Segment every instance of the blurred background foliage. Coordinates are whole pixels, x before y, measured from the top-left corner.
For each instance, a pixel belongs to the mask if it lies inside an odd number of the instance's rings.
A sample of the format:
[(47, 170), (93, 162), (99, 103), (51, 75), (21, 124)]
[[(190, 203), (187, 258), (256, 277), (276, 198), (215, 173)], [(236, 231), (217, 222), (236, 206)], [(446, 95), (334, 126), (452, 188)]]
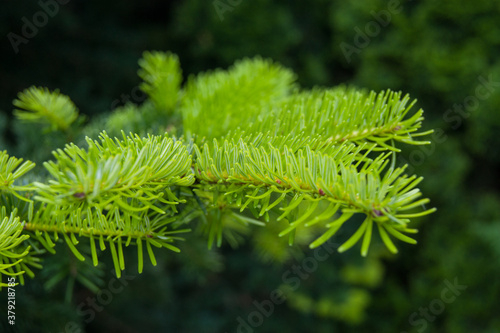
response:
[[(294, 289), (286, 292), (288, 300), (276, 308), (260, 327), (239, 328), (239, 332), (418, 332), (500, 332), (500, 179), (499, 175), (500, 154), (500, 2), (488, 0), (462, 1), (338, 1), (316, 0), (300, 2), (262, 0), (246, 1), (123, 1), (119, 3), (74, 0), (58, 7), (58, 12), (25, 44), (20, 44), (17, 55), (7, 37), (9, 32), (22, 35), (23, 17), (33, 23), (33, 15), (42, 10), (40, 3), (27, 1), (3, 2), (0, 21), (2, 39), (0, 93), (0, 147), (13, 155), (39, 161), (49, 158), (47, 152), (61, 145), (65, 138), (42, 134), (34, 125), (20, 124), (12, 118), (12, 102), (17, 93), (32, 85), (57, 89), (69, 96), (88, 118), (97, 117), (129, 101), (139, 104), (144, 99), (138, 90), (137, 62), (144, 50), (168, 50), (179, 56), (184, 76), (219, 67), (226, 68), (238, 59), (258, 55), (274, 59), (297, 72), (301, 86), (349, 84), (379, 91), (388, 88), (409, 93), (425, 111), (427, 128), (439, 129), (432, 145), (424, 148), (410, 147), (399, 160), (410, 164), (410, 170), (426, 178), (420, 187), (439, 211), (420, 222), (417, 246), (404, 245), (396, 257), (374, 249), (366, 260), (355, 250), (332, 255)], [(137, 276), (135, 266), (127, 269), (132, 278), (92, 320), (75, 310), (95, 294), (77, 283), (70, 306), (64, 303), (65, 281), (50, 283), (51, 274), (39, 272), (40, 279), (29, 281), (25, 287), (16, 287), (16, 327), (6, 327), (6, 314), (0, 318), (1, 331), (38, 332), (135, 332), (238, 332), (238, 316), (245, 320), (256, 309), (252, 301), (265, 301), (273, 290), (284, 284), (283, 274), (312, 254), (304, 245), (288, 249), (286, 243), (272, 235), (273, 228), (265, 228), (250, 235), (241, 247), (207, 251), (205, 239), (190, 237), (179, 256), (163, 250), (158, 267), (146, 265), (144, 274)], [(418, 312), (440, 298), (446, 282), (455, 280), (468, 287), (438, 315), (427, 318)], [(45, 258), (45, 267), (62, 266), (59, 254)], [(105, 289), (113, 276), (109, 265), (103, 271), (101, 288)], [(346, 57), (341, 44), (356, 47), (357, 51)], [(386, 24), (380, 23), (382, 10), (391, 14)], [(6, 311), (6, 297), (2, 297), (0, 308)]]

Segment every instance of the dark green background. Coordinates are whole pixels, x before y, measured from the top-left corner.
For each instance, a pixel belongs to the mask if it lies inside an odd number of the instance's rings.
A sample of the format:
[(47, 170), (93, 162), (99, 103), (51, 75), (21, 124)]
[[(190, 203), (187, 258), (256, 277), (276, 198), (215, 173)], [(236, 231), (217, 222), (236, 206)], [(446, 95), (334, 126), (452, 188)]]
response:
[[(108, 2), (71, 0), (60, 8), (27, 44), (20, 44), (17, 55), (7, 37), (9, 32), (22, 35), (23, 16), (33, 23), (33, 16), (43, 8), (35, 1), (3, 2), (0, 17), (1, 52), (0, 57), (0, 149), (8, 148), (10, 154), (30, 158), (36, 147), (25, 142), (45, 142), (38, 131), (24, 131), (11, 117), (12, 101), (20, 91), (32, 85), (57, 88), (71, 97), (82, 113), (92, 116), (109, 111), (124, 94), (130, 94), (139, 83), (137, 61), (144, 50), (169, 50), (179, 55), (184, 76), (217, 67), (227, 67), (239, 58), (260, 55), (271, 58), (293, 69), (303, 87), (330, 86), (345, 83), (378, 91), (386, 89), (400, 90), (419, 100), (416, 107), (425, 109), (425, 128), (437, 129), (434, 143), (424, 148), (408, 147), (400, 158), (410, 164), (410, 170), (425, 177), (421, 188), (438, 212), (418, 222), (418, 245), (400, 244), (400, 254), (392, 257), (376, 249), (368, 260), (360, 258), (358, 250), (332, 255), (304, 280), (289, 301), (277, 307), (254, 332), (500, 332), (500, 200), (499, 196), (500, 128), (500, 2), (491, 0), (459, 1), (333, 1), (319, 0), (298, 2), (262, 0), (218, 1), (231, 7), (220, 17), (211, 0), (174, 1)], [(64, 283), (46, 291), (41, 286), (51, 272), (39, 272), (38, 278), (17, 289), (16, 329), (21, 332), (62, 332), (68, 320), (89, 332), (237, 332), (237, 317), (247, 318), (255, 309), (251, 302), (267, 300), (271, 291), (283, 284), (282, 274), (302, 259), (273, 264), (261, 261), (251, 242), (235, 250), (227, 247), (207, 253), (202, 241), (192, 241), (201, 245), (195, 252), (178, 255), (163, 253), (158, 267), (149, 267), (144, 274), (136, 277), (87, 325), (74, 309), (92, 293), (77, 285), (71, 307), (63, 303)], [(455, 280), (468, 287), (437, 316), (411, 324), (409, 319), (412, 314), (440, 299), (446, 282)], [(347, 44), (358, 49), (347, 60), (340, 46)], [(489, 90), (477, 89), (485, 79), (490, 81)], [(113, 277), (106, 268), (103, 289)], [(327, 311), (328, 305), (326, 300), (338, 304)], [(461, 115), (452, 110), (462, 107), (464, 111)], [(364, 40), (358, 32), (369, 33)], [(303, 257), (312, 255), (304, 248)], [(7, 300), (2, 296), (2, 310)], [(2, 311), (1, 326), (6, 318)], [(361, 315), (357, 323), (351, 319)]]

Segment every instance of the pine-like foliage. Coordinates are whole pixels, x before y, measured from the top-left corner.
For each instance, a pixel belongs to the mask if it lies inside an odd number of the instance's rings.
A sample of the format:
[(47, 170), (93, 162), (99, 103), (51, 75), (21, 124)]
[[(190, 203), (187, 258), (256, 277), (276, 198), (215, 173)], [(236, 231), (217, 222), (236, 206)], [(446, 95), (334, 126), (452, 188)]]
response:
[(178, 100), (182, 76), (179, 61), (176, 55), (169, 53), (164, 54), (159, 52), (145, 52), (142, 59), (138, 60), (141, 68), (138, 73), (144, 82), (140, 86), (143, 91), (149, 95), (156, 108), (161, 112), (168, 113), (172, 113)]
[(78, 110), (70, 99), (66, 96), (61, 94), (57, 91), (51, 92), (45, 88), (40, 88), (32, 87), (19, 94), (18, 99), (12, 103), (18, 108), (14, 112), (17, 117), (22, 120), (34, 122), (34, 121), (46, 124), (52, 130), (56, 130), (67, 131), (72, 123), (78, 118)]
[[(258, 58), (241, 60), (228, 70), (217, 70), (189, 78), (185, 86), (181, 88), (182, 77), (178, 58), (171, 53), (147, 52), (140, 61), (141, 88), (151, 99), (140, 106), (130, 104), (111, 113), (107, 120), (91, 122), (81, 131), (89, 133), (101, 132), (98, 138), (87, 137), (82, 145), (69, 142), (66, 146), (53, 152), (54, 159), (43, 164), (48, 176), (20, 179), (35, 166), (0, 152), (0, 273), (4, 275), (34, 274), (28, 266), (40, 268), (37, 256), (45, 250), (54, 254), (56, 242), (65, 242), (77, 259), (86, 260), (80, 242), (88, 244), (91, 260), (97, 267), (101, 251), (110, 251), (118, 277), (126, 266), (124, 247), (133, 246), (137, 249), (139, 273), (143, 268), (143, 253), (147, 252), (151, 262), (156, 265), (153, 248), (165, 248), (178, 252), (174, 242), (189, 237), (190, 226), (206, 234), (209, 246), (222, 244), (224, 239), (234, 246), (251, 225), (263, 226), (284, 221), (286, 226), (276, 237), (286, 236), (292, 245), (296, 236), (312, 233), (316, 237), (310, 244), (311, 249), (320, 246), (357, 215), (364, 216), (361, 225), (338, 249), (342, 253), (360, 242), (362, 255), (366, 257), (376, 229), (389, 251), (397, 253), (394, 239), (413, 244), (417, 242), (407, 235), (417, 231), (409, 226), (412, 219), (431, 213), (435, 210), (422, 208), (428, 203), (417, 187), (423, 178), (405, 174), (405, 167), (395, 168), (396, 155), (405, 144), (427, 144), (416, 139), (431, 132), (420, 132), (423, 111), (410, 112), (414, 102), (399, 92), (386, 91), (378, 93), (344, 87), (299, 90), (293, 72), (271, 61)], [(69, 132), (78, 115), (77, 109), (65, 95), (34, 87), (22, 92), (14, 102), (18, 119), (46, 123), (50, 129)], [(152, 129), (148, 135), (122, 132), (117, 138), (118, 125), (128, 129)]]

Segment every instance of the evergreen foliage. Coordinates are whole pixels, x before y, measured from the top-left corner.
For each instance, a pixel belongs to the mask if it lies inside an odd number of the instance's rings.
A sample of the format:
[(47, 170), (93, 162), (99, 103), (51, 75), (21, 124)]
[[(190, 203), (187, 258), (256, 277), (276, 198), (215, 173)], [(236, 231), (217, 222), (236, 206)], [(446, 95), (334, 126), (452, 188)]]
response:
[[(413, 104), (407, 96), (391, 91), (377, 93), (343, 87), (302, 90), (294, 83), (295, 75), (281, 65), (259, 58), (241, 60), (228, 70), (217, 70), (191, 77), (181, 91), (181, 73), (177, 56), (170, 53), (146, 52), (140, 62), (141, 89), (151, 97), (141, 107), (131, 104), (114, 112), (110, 118), (137, 112), (181, 117), (180, 123), (163, 123), (163, 128), (170, 126), (175, 135), (167, 134), (161, 127), (146, 135), (120, 133), (122, 138), (110, 137), (102, 121), (90, 122), (83, 132), (102, 131), (97, 139), (86, 137), (84, 146), (68, 142), (64, 148), (53, 150), (53, 159), (43, 163), (47, 175), (24, 181), (22, 177), (34, 167), (34, 163), (10, 157), (3, 151), (0, 156), (0, 189), (4, 198), (1, 209), (1, 275), (34, 274), (27, 265), (39, 267), (37, 256), (44, 251), (54, 253), (57, 242), (65, 242), (76, 258), (83, 261), (87, 258), (80, 242), (88, 242), (93, 265), (98, 266), (100, 253), (109, 249), (117, 277), (126, 268), (125, 247), (136, 246), (139, 272), (143, 270), (143, 252), (147, 251), (151, 264), (156, 265), (153, 247), (180, 251), (171, 243), (182, 239), (177, 235), (189, 232), (187, 224), (207, 234), (209, 248), (215, 243), (221, 247), (224, 235), (233, 246), (238, 244), (238, 232), (250, 224), (262, 226), (284, 220), (287, 226), (276, 236), (287, 236), (291, 246), (297, 236), (312, 227), (316, 239), (310, 243), (311, 249), (320, 246), (357, 215), (364, 215), (364, 221), (337, 251), (344, 252), (361, 240), (361, 255), (366, 256), (372, 241), (374, 225), (389, 251), (397, 253), (394, 239), (413, 244), (417, 242), (407, 235), (418, 231), (410, 226), (412, 219), (435, 212), (424, 207), (428, 202), (417, 187), (423, 177), (405, 175), (405, 167), (395, 168), (396, 154), (401, 151), (395, 143), (418, 145), (429, 143), (414, 139), (432, 132), (420, 132), (423, 110), (409, 114)], [(24, 121), (45, 123), (50, 130), (63, 132), (72, 137), (82, 130), (70, 128), (79, 116), (76, 108), (67, 96), (41, 88), (32, 87), (20, 94), (14, 102), (17, 117)], [(134, 121), (149, 122), (139, 128), (154, 128), (157, 118), (150, 116), (129, 119), (134, 129)]]
[(142, 59), (138, 60), (141, 67), (138, 74), (143, 80), (140, 87), (144, 92), (148, 94), (151, 100), (158, 111), (166, 113), (172, 113), (176, 105), (179, 95), (180, 86), (182, 79), (182, 75), (178, 58), (176, 55), (170, 53), (154, 52), (145, 52)]
[(72, 123), (78, 118), (78, 112), (74, 104), (67, 96), (60, 94), (58, 90), (51, 92), (45, 88), (41, 88), (31, 87), (18, 95), (18, 98), (13, 103), (15, 107), (19, 108), (14, 111), (17, 118), (21, 120), (33, 122), (40, 122), (45, 124), (52, 130), (67, 131)]
[[(497, 2), (488, 0), (439, 2), (430, 0), (391, 2), (376, 0), (357, 2), (260, 0), (247, 2), (215, 1), (229, 5), (221, 18), (212, 1), (120, 2), (120, 6), (100, 1), (66, 3), (28, 44), (19, 44), (20, 52), (16, 55), (6, 37), (1, 54), (0, 149), (38, 164), (19, 183), (44, 180), (43, 162), (51, 159), (50, 151), (64, 147), (67, 137), (59, 132), (41, 136), (39, 123), (20, 122), (12, 116), (12, 98), (31, 85), (59, 88), (74, 101), (82, 113), (94, 118), (81, 132), (96, 140), (104, 128), (110, 137), (122, 137), (121, 130), (147, 137), (148, 133), (182, 135), (178, 114), (164, 118), (149, 101), (137, 106), (126, 101), (142, 102), (145, 95), (138, 91), (137, 60), (144, 49), (168, 49), (180, 56), (184, 78), (205, 69), (228, 68), (234, 60), (258, 54), (293, 69), (301, 86), (350, 84), (376, 91), (392, 90), (407, 92), (418, 101), (413, 108), (425, 110), (424, 129), (437, 129), (428, 139), (431, 145), (411, 146), (396, 144), (402, 151), (395, 162), (409, 165), (404, 172), (426, 177), (418, 186), (439, 210), (427, 217), (412, 219), (411, 227), (420, 229), (417, 246), (398, 246), (398, 256), (389, 256), (375, 231), (367, 258), (361, 257), (356, 249), (327, 257), (274, 312), (255, 332), (407, 331), (444, 332), (499, 332), (500, 325), (496, 309), (500, 308), (498, 250), (500, 232), (499, 159), (500, 97), (499, 25), (500, 9)], [(324, 247), (309, 252), (306, 247), (320, 235), (313, 225), (296, 234), (294, 246), (288, 246), (288, 237), (275, 237), (289, 225), (286, 219), (275, 221), (282, 212), (271, 212), (267, 227), (246, 226), (229, 213), (222, 215), (224, 241), (230, 244), (206, 252), (205, 223), (197, 222), (187, 242), (175, 242), (181, 253), (155, 249), (157, 267), (145, 264), (143, 274), (137, 275), (137, 247), (123, 248), (128, 261), (122, 280), (131, 274), (136, 276), (89, 324), (76, 307), (97, 292), (75, 280), (72, 304), (64, 303), (64, 294), (73, 279), (92, 272), (103, 274), (99, 287), (105, 289), (108, 281), (115, 278), (110, 250), (99, 256), (100, 267), (93, 267), (87, 240), (76, 246), (87, 261), (77, 261), (63, 240), (56, 245), (56, 255), (44, 256), (43, 269), (16, 290), (17, 332), (62, 332), (71, 320), (83, 331), (108, 333), (115, 331), (236, 332), (238, 316), (244, 319), (255, 310), (253, 300), (262, 301), (282, 282), (282, 274)], [(43, 8), (36, 2), (4, 2), (0, 23), (4, 37), (11, 31), (22, 36), (22, 17), (29, 19)], [(456, 277), (467, 289), (435, 317), (408, 317), (441, 295), (445, 280), (452, 281)], [(363, 220), (362, 214), (354, 215), (326, 245), (339, 245), (354, 233)], [(339, 44), (346, 43), (359, 49), (347, 62)], [(477, 87), (489, 97), (473, 104)], [(84, 135), (76, 135), (73, 142), (86, 148)], [(0, 331), (11, 332), (5, 316)], [(207, 205), (207, 220), (218, 217)], [(7, 302), (0, 302), (0, 312), (7, 313)], [(27, 207), (17, 201), (15, 206), (28, 213)], [(47, 280), (52, 280), (50, 289), (43, 288)], [(481, 77), (490, 83), (485, 91)], [(454, 112), (455, 104), (465, 112)], [(370, 43), (359, 36), (365, 33)], [(114, 109), (110, 116), (103, 112)]]

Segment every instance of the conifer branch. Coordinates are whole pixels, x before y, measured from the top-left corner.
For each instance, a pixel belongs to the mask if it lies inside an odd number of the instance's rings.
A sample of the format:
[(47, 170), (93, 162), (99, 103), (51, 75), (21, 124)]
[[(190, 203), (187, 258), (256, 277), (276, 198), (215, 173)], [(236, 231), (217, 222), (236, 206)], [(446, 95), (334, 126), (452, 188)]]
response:
[(195, 135), (200, 138), (205, 137), (209, 139), (219, 137), (243, 124), (248, 124), (261, 114), (271, 109), (276, 104), (283, 101), (291, 92), (294, 87), (294, 82), (296, 78), (294, 73), (278, 64), (257, 57), (253, 59), (245, 59), (237, 62), (227, 71), (219, 70), (199, 74), (196, 78), (191, 77), (186, 85), (181, 110), (185, 135), (189, 138)]
[(428, 144), (428, 141), (418, 141), (414, 139), (431, 133), (433, 131), (417, 132), (421, 126), (423, 110), (419, 110), (411, 117), (404, 119), (416, 101), (409, 103), (409, 95), (401, 97), (401, 93), (388, 90), (380, 93), (362, 91), (340, 87), (328, 89), (317, 89), (292, 96), (271, 112), (262, 114), (250, 125), (246, 125), (229, 137), (235, 140), (243, 136), (247, 140), (256, 140), (256, 137), (267, 138), (273, 138), (273, 144), (282, 138), (298, 141), (302, 137), (309, 147), (315, 150), (323, 150), (347, 141), (361, 145), (368, 143), (375, 146), (370, 149), (401, 151), (392, 145), (387, 144), (388, 140), (411, 144)]
[[(22, 274), (25, 272), (20, 270), (20, 264), (22, 263), (22, 259), (29, 253), (29, 247), (20, 253), (16, 251), (24, 240), (30, 237), (29, 236), (21, 234), (23, 228), (18, 218), (13, 214), (7, 215), (4, 206), (0, 211), (0, 278), (2, 274), (13, 276)], [(0, 286), (7, 286), (7, 285), (0, 280)], [(17, 267), (17, 271), (13, 270)]]
[[(97, 266), (97, 255), (94, 238), (99, 242), (101, 250), (106, 249), (105, 242), (109, 244), (118, 277), (124, 268), (122, 246), (122, 239), (127, 247), (133, 238), (139, 247), (145, 242), (152, 262), (155, 262), (150, 246), (165, 247), (178, 252), (178, 249), (169, 243), (178, 238), (170, 235), (181, 232), (167, 230), (167, 225), (176, 220), (169, 217), (178, 212), (176, 206), (186, 201), (177, 197), (170, 188), (174, 186), (190, 186), (194, 181), (190, 157), (181, 141), (176, 141), (166, 136), (150, 136), (146, 138), (130, 135), (113, 141), (105, 132), (100, 136), (100, 141), (87, 139), (88, 149), (84, 150), (72, 144), (67, 145), (65, 149), (54, 152), (55, 162), (48, 162), (44, 165), (53, 178), (48, 184), (34, 182), (38, 194), (33, 198), (44, 205), (39, 208), (32, 221), (25, 225), (26, 230), (36, 231), (36, 238), (51, 253), (60, 233), (77, 258), (84, 259), (75, 246), (78, 242), (76, 235), (90, 238), (93, 261)], [(142, 251), (138, 256), (142, 258)]]
[[(394, 228), (405, 232), (408, 221), (404, 212), (416, 206), (410, 203), (422, 195), (416, 187), (421, 180), (415, 176), (401, 176), (405, 168), (390, 169), (382, 176), (382, 172), (388, 162), (384, 154), (373, 160), (355, 160), (363, 146), (345, 145), (339, 146), (334, 154), (335, 158), (315, 152), (307, 148), (296, 153), (286, 148), (282, 151), (271, 146), (267, 149), (250, 146), (241, 140), (237, 144), (226, 141), (220, 146), (215, 139), (212, 151), (206, 143), (201, 152), (196, 145), (196, 177), (205, 185), (204, 190), (224, 192), (227, 202), (242, 211), (247, 207), (258, 208), (258, 216), (262, 216), (284, 199), (283, 193), (292, 197), (285, 207), (279, 208), (284, 211), (277, 220), (286, 218), (294, 208), (305, 202), (309, 202), (309, 208), (304, 214), (290, 221), (290, 226), (282, 232), (280, 236), (288, 234), (301, 226), (307, 227), (332, 218), (336, 213), (340, 213), (340, 217), (327, 225), (328, 231), (310, 246), (318, 247), (329, 238), (355, 213), (364, 213), (367, 217), (367, 223), (376, 222), (392, 232)], [(326, 200), (331, 203), (323, 212), (316, 212), (318, 200)], [(273, 193), (282, 195), (274, 202), (270, 202), (270, 198)], [(431, 213), (435, 210), (430, 209), (418, 214), (423, 215)], [(368, 252), (366, 244), (363, 256)], [(370, 235), (364, 243), (369, 244)], [(419, 203), (427, 203), (427, 198)], [(345, 250), (356, 242), (351, 245), (340, 249)]]
[(141, 68), (137, 73), (144, 81), (140, 86), (141, 90), (148, 94), (151, 100), (155, 105), (158, 110), (168, 113), (172, 113), (178, 100), (181, 81), (182, 81), (182, 73), (180, 67), (179, 61), (177, 56), (171, 53), (155, 52), (144, 52), (143, 58), (138, 61)]
[[(117, 277), (125, 268), (124, 247), (135, 246), (138, 252), (138, 271), (142, 272), (144, 251), (148, 253), (151, 263), (157, 265), (153, 247), (180, 251), (173, 243), (182, 239), (177, 235), (191, 231), (184, 226), (196, 219), (208, 238), (208, 246), (221, 245), (224, 237), (234, 246), (248, 230), (247, 225), (265, 226), (280, 221), (288, 222), (278, 236), (288, 236), (290, 245), (296, 237), (322, 232), (309, 246), (315, 249), (333, 236), (356, 215), (365, 216), (361, 226), (338, 248), (341, 253), (361, 242), (361, 255), (367, 255), (376, 224), (380, 237), (390, 252), (398, 252), (393, 239), (413, 244), (415, 240), (407, 235), (417, 232), (408, 226), (413, 219), (432, 213), (435, 209), (419, 209), (428, 203), (417, 187), (423, 178), (404, 174), (405, 168), (387, 167), (399, 150), (395, 142), (415, 145), (429, 142), (416, 140), (432, 131), (419, 132), (423, 118), (422, 109), (410, 116), (410, 111), (415, 102), (398, 92), (388, 91), (377, 93), (343, 87), (298, 91), (293, 72), (273, 62), (259, 58), (242, 60), (226, 71), (217, 70), (190, 77), (182, 91), (180, 85), (182, 78), (178, 58), (170, 53), (146, 52), (140, 63), (141, 87), (151, 98), (140, 106), (130, 104), (116, 111), (103, 122), (96, 122), (88, 127), (96, 130), (102, 123), (114, 133), (127, 126), (134, 132), (114, 139), (103, 131), (97, 140), (86, 137), (87, 149), (71, 143), (53, 152), (54, 160), (43, 163), (50, 179), (38, 179), (32, 184), (19, 185), (19, 179), (35, 166), (0, 151), (0, 274), (14, 275), (33, 274), (29, 267), (38, 267), (38, 245), (54, 254), (56, 242), (64, 242), (77, 259), (86, 259), (79, 242), (88, 242), (93, 265), (98, 266), (100, 252), (110, 250)], [(20, 94), (14, 102), (18, 119), (42, 122), (57, 130), (67, 131), (78, 117), (77, 109), (65, 95), (33, 87)], [(172, 125), (161, 121), (182, 116), (181, 140), (166, 134), (162, 129)], [(164, 134), (138, 135), (154, 128)]]
[(31, 246), (26, 246), (25, 241), (29, 239), (29, 235), (23, 233), (23, 225), (17, 215), (17, 211), (15, 208), (9, 215), (4, 205), (0, 210), (0, 287), (7, 286), (2, 279), (2, 275), (15, 276), (19, 279), (20, 283), (24, 285), (24, 278), (23, 274), (27, 273), (30, 277), (34, 277), (34, 273), (28, 266), (36, 268), (42, 268), (39, 263), (40, 259), (32, 255), (31, 251)]
[(59, 89), (51, 92), (46, 88), (31, 87), (18, 94), (18, 98), (12, 102), (18, 108), (14, 112), (15, 116), (23, 121), (38, 122), (48, 125), (51, 130), (60, 130), (64, 132), (68, 130), (70, 126), (78, 117), (78, 110), (68, 96), (59, 93)]
[(0, 151), (0, 192), (7, 192), (23, 200), (27, 200), (17, 192), (29, 190), (31, 187), (15, 185), (15, 181), (20, 178), (36, 166), (32, 161), (25, 161), (23, 164), (23, 159), (19, 159), (15, 157), (10, 157), (6, 151)]

